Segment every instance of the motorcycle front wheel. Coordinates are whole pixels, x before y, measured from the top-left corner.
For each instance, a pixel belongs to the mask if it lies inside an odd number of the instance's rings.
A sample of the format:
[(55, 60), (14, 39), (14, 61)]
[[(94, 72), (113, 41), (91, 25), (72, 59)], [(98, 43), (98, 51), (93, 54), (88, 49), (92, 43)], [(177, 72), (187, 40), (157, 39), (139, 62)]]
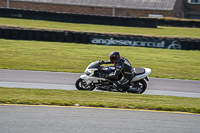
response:
[(92, 84), (87, 85), (86, 81), (83, 79), (79, 78), (76, 82), (75, 85), (78, 90), (87, 90), (91, 91), (94, 90), (95, 86)]

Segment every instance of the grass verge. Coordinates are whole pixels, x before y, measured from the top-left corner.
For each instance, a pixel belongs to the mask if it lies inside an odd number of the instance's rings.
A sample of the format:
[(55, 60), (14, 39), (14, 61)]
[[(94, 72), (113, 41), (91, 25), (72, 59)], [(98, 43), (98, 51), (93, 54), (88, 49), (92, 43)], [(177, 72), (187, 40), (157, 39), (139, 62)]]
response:
[(151, 77), (178, 79), (200, 80), (200, 51), (171, 50), (167, 49), (145, 48), (138, 47), (116, 46), (93, 45), (87, 44), (64, 43), (52, 42), (26, 41), (8, 40), (0, 39), (0, 69), (11, 69), (28, 70), (51, 71), (74, 72), (83, 73), (87, 65), (92, 62), (98, 60), (109, 60), (109, 54), (113, 51), (119, 51), (123, 57), (125, 57), (129, 60), (133, 67), (146, 67), (152, 69)]
[(165, 20), (174, 20), (187, 21), (194, 21), (199, 22), (200, 20), (198, 19), (193, 19), (181, 18), (167, 17), (160, 17), (162, 18), (158, 18), (156, 19)]
[(145, 35), (156, 36), (176, 37), (180, 37), (184, 38), (186, 37), (190, 38), (192, 37), (199, 38), (200, 36), (200, 28), (196, 28), (176, 27), (170, 27), (158, 26), (158, 28), (150, 28), (132, 27), (114, 26), (104, 25), (84, 24), (70, 23), (58, 22), (48, 21), (38, 20), (22, 19), (6, 18), (0, 17), (0, 26), (16, 27), (27, 28), (44, 29), (55, 30), (67, 30), (78, 31), (91, 32), (104, 33), (123, 34)]
[(195, 113), (200, 113), (200, 98), (187, 98), (183, 97), (163, 96), (146, 95), (136, 94), (121, 93), (107, 92), (101, 92), (81, 91), (77, 91), (55, 90), (33, 89), (11, 88), (6, 88), (0, 87), (0, 104), (16, 104), (39, 105), (50, 105), (69, 106), (73, 106), (78, 103), (80, 106), (95, 107), (117, 108), (128, 109), (143, 109), (150, 110), (171, 111), (175, 111)]

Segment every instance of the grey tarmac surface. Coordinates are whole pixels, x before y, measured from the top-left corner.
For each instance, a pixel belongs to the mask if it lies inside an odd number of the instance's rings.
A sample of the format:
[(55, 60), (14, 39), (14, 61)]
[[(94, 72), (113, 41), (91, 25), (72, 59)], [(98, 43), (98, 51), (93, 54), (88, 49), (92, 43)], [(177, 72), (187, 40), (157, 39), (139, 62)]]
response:
[[(77, 73), (57, 72), (37, 71), (20, 70), (16, 70), (0, 69), (0, 86), (5, 87), (9, 87), (14, 88), (18, 87), (23, 88), (31, 88), (52, 89), (57, 89), (72, 90), (76, 90), (74, 84), (81, 74), (82, 73)], [(146, 83), (148, 83), (148, 87), (144, 94), (161, 95), (179, 96), (200, 98), (200, 81), (182, 80), (172, 79), (168, 79), (150, 78), (150, 81)]]
[(3, 133), (199, 133), (200, 129), (199, 122), (200, 124), (200, 115), (194, 114), (171, 113), (165, 112), (156, 112), (144, 111), (126, 110), (106, 109), (90, 108), (60, 107), (38, 106), (18, 106), (4, 105), (0, 105), (0, 132)]

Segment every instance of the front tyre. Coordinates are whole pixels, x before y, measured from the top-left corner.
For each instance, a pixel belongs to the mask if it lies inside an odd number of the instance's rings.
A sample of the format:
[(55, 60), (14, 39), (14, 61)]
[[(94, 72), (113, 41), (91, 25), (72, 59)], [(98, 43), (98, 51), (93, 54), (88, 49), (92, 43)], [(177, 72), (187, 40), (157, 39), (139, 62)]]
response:
[(95, 86), (92, 84), (87, 85), (86, 81), (83, 79), (79, 78), (76, 82), (75, 85), (78, 90), (87, 90), (91, 91), (94, 90)]

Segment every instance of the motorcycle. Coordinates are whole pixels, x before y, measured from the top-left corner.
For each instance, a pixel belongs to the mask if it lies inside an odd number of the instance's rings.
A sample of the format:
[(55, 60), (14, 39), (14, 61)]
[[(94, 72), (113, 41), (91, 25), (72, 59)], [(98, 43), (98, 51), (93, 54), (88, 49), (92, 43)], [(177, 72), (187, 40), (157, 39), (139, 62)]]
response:
[[(75, 84), (76, 88), (79, 90), (87, 90), (92, 91), (95, 89), (104, 91), (108, 91), (115, 92), (115, 91), (119, 92), (113, 84), (116, 81), (121, 79), (122, 78), (122, 74), (121, 73), (118, 77), (118, 79), (112, 80), (114, 79), (109, 79), (103, 78), (103, 76), (102, 75), (111, 73), (115, 71), (115, 66), (111, 66), (105, 67), (100, 65), (102, 64), (98, 61), (95, 61), (88, 65), (86, 69), (85, 70), (84, 74), (79, 77), (81, 78), (78, 78)], [(147, 82), (145, 81), (149, 81), (149, 76), (147, 76), (151, 73), (151, 69), (147, 68), (133, 68), (134, 70), (134, 76), (132, 80), (127, 84), (128, 86), (127, 93), (142, 93), (146, 90), (147, 86)]]

